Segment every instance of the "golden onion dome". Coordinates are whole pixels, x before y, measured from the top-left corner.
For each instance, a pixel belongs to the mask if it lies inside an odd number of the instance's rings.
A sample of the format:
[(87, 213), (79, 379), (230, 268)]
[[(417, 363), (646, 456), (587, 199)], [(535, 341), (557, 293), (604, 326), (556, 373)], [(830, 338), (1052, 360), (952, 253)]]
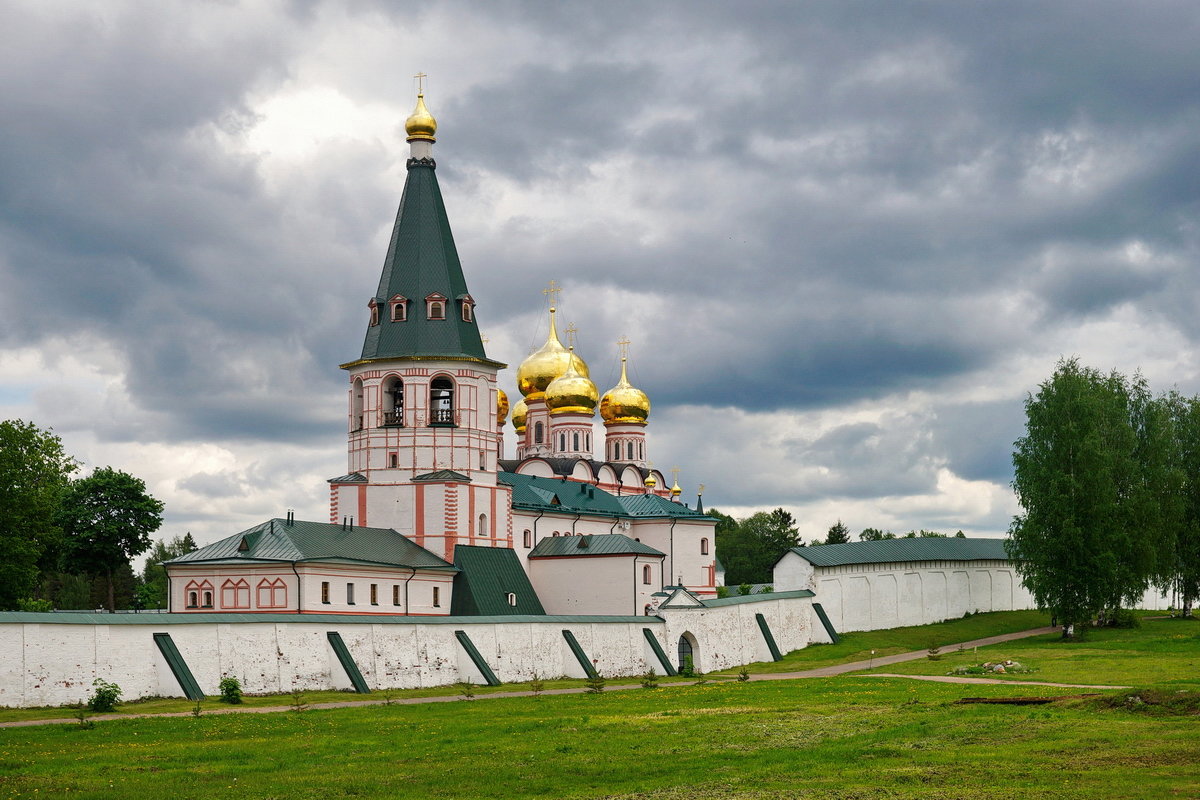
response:
[(644, 482), (645, 487), (649, 489), (653, 489), (657, 485), (657, 481), (654, 476), (653, 472), (650, 472), (645, 479)]
[(517, 371), (518, 387), (527, 400), (541, 400), (551, 382), (565, 374), (570, 366), (581, 376), (585, 378), (589, 376), (589, 370), (586, 363), (577, 355), (563, 346), (558, 338), (555, 320), (555, 309), (552, 305), (550, 309), (550, 322), (548, 338), (543, 346), (529, 356), (522, 362)]
[(497, 404), (497, 422), (498, 426), (502, 426), (505, 422), (510, 408), (508, 397), (502, 389), (498, 389)]
[(511, 414), (511, 419), (514, 429), (519, 433), (524, 433), (526, 427), (527, 411), (526, 401), (521, 399), (512, 407)]
[(419, 93), (415, 109), (405, 122), (405, 129), (408, 136), (407, 141), (422, 140), (432, 142), (436, 141), (434, 134), (436, 133), (437, 123), (426, 107), (423, 98), (423, 93)]
[[(570, 413), (594, 415), (598, 401), (598, 392), (593, 382), (588, 377), (578, 374), (572, 357), (565, 372), (549, 384), (545, 390), (545, 400), (552, 416)], [(573, 358), (573, 349), (568, 352)]]
[(673, 497), (677, 497), (681, 494), (682, 490), (678, 484), (676, 479), (674, 485), (670, 488), (670, 493)]
[(627, 378), (626, 358), (622, 356), (620, 381), (616, 385), (604, 394), (600, 402), (600, 413), (605, 425), (632, 423), (646, 424), (650, 412), (651, 404), (646, 394), (629, 383)]

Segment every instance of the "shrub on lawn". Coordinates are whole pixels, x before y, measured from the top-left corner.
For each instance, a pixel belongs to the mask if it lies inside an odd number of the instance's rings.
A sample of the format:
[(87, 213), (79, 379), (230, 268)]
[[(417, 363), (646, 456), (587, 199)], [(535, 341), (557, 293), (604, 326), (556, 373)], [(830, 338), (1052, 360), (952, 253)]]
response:
[(118, 703), (122, 692), (117, 684), (97, 678), (93, 682), (94, 692), (88, 703), (88, 707), (91, 711), (101, 713), (113, 711)]
[(238, 678), (231, 676), (227, 676), (220, 681), (219, 688), (222, 702), (233, 704), (238, 704), (242, 703), (242, 692)]

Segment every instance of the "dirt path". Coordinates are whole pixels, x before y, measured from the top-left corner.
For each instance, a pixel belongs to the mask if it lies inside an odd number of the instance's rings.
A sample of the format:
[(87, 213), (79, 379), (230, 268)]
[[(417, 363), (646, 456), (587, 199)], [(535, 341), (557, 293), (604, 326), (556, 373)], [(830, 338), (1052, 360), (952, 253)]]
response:
[[(879, 657), (871, 659), (794, 672), (750, 675), (751, 681), (783, 680), (828, 677), (925, 658), (928, 651), (921, 650)], [(964, 676), (925, 676), (872, 673), (868, 677), (889, 677), (963, 684), (996, 683), (1074, 688), (1117, 689), (1127, 687), (1054, 683), (977, 678)], [(1059, 631), (1057, 627), (1045, 627), (1013, 633), (1000, 635), (947, 645), (943, 649), (967, 648), (990, 645)], [(231, 707), (214, 709), (204, 708), (204, 716), (237, 713), (276, 713), (294, 710), (288, 705), (260, 707)], [(308, 704), (306, 708), (314, 710), (389, 704), (388, 700), (373, 699)], [(191, 717), (191, 711), (154, 714), (107, 714), (91, 716), (91, 720), (99, 721), (161, 717)], [(460, 694), (428, 697), (393, 699), (390, 704), (410, 705), (460, 701), (464, 699)], [(71, 718), (24, 720), (0, 723), (0, 728), (9, 728), (51, 724), (77, 724), (78, 720)], [(527, 690), (477, 694), (475, 700), (508, 697), (526, 697), (535, 694)], [(542, 695), (584, 694), (587, 688), (546, 689)], [(605, 691), (616, 691), (640, 688), (638, 684), (606, 687)], [(673, 685), (689, 685), (667, 683), (662, 688), (669, 688)]]

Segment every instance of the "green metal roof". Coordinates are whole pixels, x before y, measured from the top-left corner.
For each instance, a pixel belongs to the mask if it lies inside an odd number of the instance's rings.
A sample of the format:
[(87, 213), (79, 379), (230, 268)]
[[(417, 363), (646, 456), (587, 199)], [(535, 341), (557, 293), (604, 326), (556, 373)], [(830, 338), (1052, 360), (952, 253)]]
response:
[(339, 524), (271, 519), (257, 526), (167, 562), (174, 565), (205, 563), (241, 563), (261, 561), (335, 561), (455, 571), (455, 567), (392, 529), (355, 526), (345, 527)]
[[(486, 356), (477, 323), (462, 320), (462, 299), (468, 292), (432, 160), (410, 160), (406, 181), (375, 298), (379, 308), (378, 324), (368, 326), (361, 357), (365, 360), (408, 357), (440, 357), (490, 361)], [(436, 293), (445, 298), (445, 319), (427, 319), (426, 298)], [(407, 319), (393, 322), (388, 303), (397, 294), (407, 299)]]
[(1003, 539), (919, 537), (790, 548), (790, 552), (795, 553), (816, 566), (838, 566), (856, 564), (895, 563), (922, 561), (1008, 560)]
[(419, 475), (413, 477), (411, 481), (418, 482), (436, 482), (440, 481), (455, 482), (470, 482), (470, 478), (467, 476), (455, 471), (447, 469), (443, 469), (432, 472)]
[(528, 555), (529, 558), (548, 557), (618, 555), (642, 555), (660, 557), (665, 557), (664, 553), (622, 534), (600, 534), (594, 535), (549, 537), (541, 539)]
[(721, 598), (706, 599), (702, 601), (706, 607), (716, 607), (768, 601), (775, 599), (805, 598), (815, 596), (811, 590), (794, 590), (745, 595), (739, 595)]
[(563, 513), (626, 518), (680, 518), (701, 521), (715, 521), (680, 504), (655, 495), (615, 495), (587, 483), (556, 478), (547, 478), (504, 471), (497, 474), (499, 481), (512, 487), (514, 508)]
[[(461, 570), (455, 577), (452, 599), (451, 613), (457, 615), (488, 615), (501, 616), (524, 615), (544, 615), (544, 610), (515, 552), (511, 549), (463, 545), (457, 545), (454, 552), (454, 564)], [(515, 594), (516, 606), (508, 604), (508, 593)]]

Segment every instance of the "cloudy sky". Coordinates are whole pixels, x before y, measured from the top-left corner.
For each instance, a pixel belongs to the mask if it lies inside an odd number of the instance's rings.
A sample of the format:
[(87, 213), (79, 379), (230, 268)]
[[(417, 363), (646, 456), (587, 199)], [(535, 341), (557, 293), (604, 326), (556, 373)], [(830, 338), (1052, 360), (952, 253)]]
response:
[(490, 355), (510, 364), (501, 385), (515, 396), (515, 365), (545, 337), (545, 284), (553, 278), (601, 392), (617, 380), (616, 339), (631, 338), (632, 379), (652, 397), (651, 456), (660, 468), (678, 465), (686, 499), (706, 483), (705, 503), (739, 515), (783, 505), (814, 538), (840, 517), (853, 530), (927, 528), (1000, 536), (1012, 515), (1010, 446), (1023, 430), (1023, 400), (1066, 354), (1103, 370), (1142, 371), (1155, 388), (1200, 393), (1200, 201), (1200, 7), (1193, 3), (383, 2), (72, 2), (13, 0), (0, 11), (0, 411), (52, 428), (88, 467), (110, 464), (143, 477), (168, 507), (164, 536), (191, 530), (202, 544), (293, 508), (304, 518), (327, 517), (327, 478), (345, 472), (345, 362), (357, 357), (405, 174), (403, 121), (413, 107), (416, 71), (428, 73), (427, 104), (438, 119), (438, 175)]

